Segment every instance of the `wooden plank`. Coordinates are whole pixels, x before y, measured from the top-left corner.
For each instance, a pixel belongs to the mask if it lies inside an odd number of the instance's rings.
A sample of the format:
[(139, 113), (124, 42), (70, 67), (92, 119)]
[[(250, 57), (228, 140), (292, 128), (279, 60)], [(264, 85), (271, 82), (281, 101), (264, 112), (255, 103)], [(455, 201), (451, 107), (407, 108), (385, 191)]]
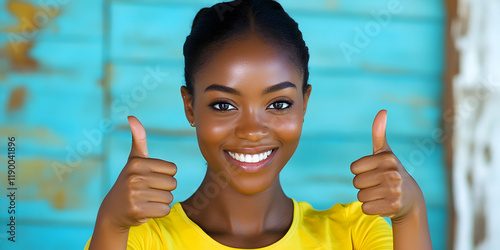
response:
[(196, 13), (196, 8), (187, 6), (149, 5), (143, 5), (112, 2), (110, 8), (111, 13), (110, 24), (110, 55), (112, 60), (138, 61), (151, 60), (155, 61), (170, 60), (178, 60), (182, 58), (182, 46), (186, 37), (189, 33), (191, 23)]
[[(401, 18), (419, 18), (423, 19), (442, 18), (444, 12), (443, 5), (440, 1), (424, 0), (420, 1), (402, 0), (374, 0), (369, 2), (361, 0), (334, 0), (312, 1), (290, 0), (278, 0), (287, 12), (304, 12), (317, 14), (322, 13), (347, 14), (352, 15), (369, 15), (371, 11), (380, 11), (386, 9), (393, 5), (397, 7), (400, 6), (404, 9), (400, 15)], [(222, 1), (206, 0), (124, 0), (112, 0), (115, 2), (125, 2), (131, 4), (146, 4), (158, 6), (161, 5), (192, 5), (198, 8), (209, 7), (216, 3)]]
[(52, 249), (79, 250), (83, 249), (87, 241), (92, 234), (93, 229), (93, 225), (63, 224), (48, 224), (24, 223), (17, 228), (16, 241), (15, 243), (8, 241), (2, 237), (0, 237), (0, 249)]
[[(100, 158), (94, 157), (84, 157), (80, 164), (73, 167), (64, 159), (56, 159), (43, 156), (30, 156), (30, 152), (25, 152), (23, 145), (23, 137), (21, 136), (15, 139), (18, 144), (16, 158), (17, 156), (16, 179), (15, 186), (18, 187), (16, 201), (16, 217), (21, 221), (29, 221), (48, 224), (57, 222), (92, 223), (95, 219), (96, 213), (102, 199), (102, 163)], [(66, 175), (65, 174), (61, 180), (54, 171), (54, 165), (61, 165), (65, 165), (73, 171)], [(8, 197), (2, 196), (0, 199), (0, 204), (7, 204)], [(1, 180), (7, 180), (7, 172), (4, 171), (0, 173)], [(0, 186), (6, 191), (7, 183), (2, 181)], [(5, 219), (8, 213), (1, 213), (0, 218)], [(1, 157), (2, 162), (7, 162), (7, 157)]]
[(42, 40), (49, 40), (53, 41), (62, 39), (75, 41), (87, 41), (91, 40), (95, 41), (102, 38), (103, 26), (103, 0), (93, 0), (91, 5), (84, 1), (72, 1), (48, 0), (44, 1), (32, 0), (14, 1), (0, 0), (0, 6), (6, 6), (0, 9), (0, 31), (7, 34), (14, 33), (25, 39), (30, 40), (34, 38), (39, 41)]
[(444, 11), (442, 2), (429, 0), (418, 1), (404, 0), (378, 0), (372, 1), (354, 0), (334, 0), (312, 1), (290, 0), (285, 1), (278, 1), (281, 3), (285, 10), (292, 12), (300, 12), (305, 11), (317, 14), (321, 13), (349, 15), (362, 15), (371, 16), (373, 12), (379, 13), (385, 11), (398, 10), (396, 15), (392, 18), (407, 18), (430, 19), (442, 19)]
[(152, 63), (136, 64), (116, 63), (111, 66), (110, 82), (111, 98), (110, 117), (117, 126), (121, 126), (128, 127), (127, 115), (137, 115), (141, 122), (145, 124), (146, 128), (156, 130), (167, 130), (171, 132), (194, 131), (189, 125), (185, 117), (182, 100), (180, 93), (180, 88), (184, 82), (183, 75), (183, 67), (180, 63), (172, 64), (158, 64)]
[(360, 69), (366, 71), (390, 74), (428, 74), (439, 77), (443, 67), (443, 56), (441, 52), (443, 43), (443, 26), (441, 21), (430, 21), (392, 20), (383, 26), (375, 18), (330, 15), (326, 16), (297, 15), (293, 15), (298, 23), (310, 52), (310, 67), (324, 68), (330, 70), (337, 70), (350, 71)]
[[(85, 43), (81, 44), (45, 42), (38, 42), (33, 47), (28, 55), (38, 66), (28, 71), (18, 71), (11, 62), (5, 62), (8, 70), (0, 85), (3, 91), (0, 97), (0, 102), (5, 109), (5, 115), (0, 116), (0, 124), (6, 124), (5, 128), (14, 133), (34, 135), (28, 138), (27, 144), (37, 145), (41, 148), (52, 147), (59, 150), (66, 146), (77, 147), (81, 141), (87, 139), (86, 134), (95, 129), (100, 129), (100, 123), (103, 119), (104, 105), (104, 99), (102, 89), (100, 85), (102, 76), (101, 57), (101, 44)], [(13, 94), (21, 91), (23, 99), (18, 99), (15, 110), (7, 108), (15, 98)], [(92, 154), (96, 155), (101, 153), (101, 143), (95, 143)], [(68, 119), (68, 114), (76, 114), (73, 119)], [(0, 45), (8, 46), (5, 40)], [(51, 135), (49, 140), (47, 134)]]
[[(442, 31), (442, 21), (421, 21), (392, 19), (383, 27), (372, 17), (341, 15), (311, 15), (294, 12), (293, 16), (299, 24), (310, 50), (311, 56), (310, 66), (329, 69), (352, 70), (361, 69), (365, 71), (370, 71), (386, 73), (412, 73), (439, 75), (442, 70), (443, 57), (441, 52), (443, 36)], [(143, 5), (118, 2), (112, 4), (111, 34), (111, 57), (113, 61), (129, 61), (138, 62), (151, 61), (155, 62), (162, 61), (182, 60), (182, 47), (197, 9), (190, 5)], [(373, 29), (371, 37), (366, 35), (366, 42), (357, 42), (359, 34), (366, 33), (365, 28), (371, 30), (372, 25), (378, 26), (379, 30)]]
[(322, 73), (312, 70), (309, 83), (313, 86), (304, 125), (304, 134), (317, 136), (334, 134), (347, 137), (370, 136), (371, 130), (371, 125), (376, 114), (381, 109), (388, 109), (388, 133), (397, 136), (430, 136), (439, 126), (441, 107), (440, 109), (441, 88), (440, 79), (415, 76), (406, 76), (358, 73)]

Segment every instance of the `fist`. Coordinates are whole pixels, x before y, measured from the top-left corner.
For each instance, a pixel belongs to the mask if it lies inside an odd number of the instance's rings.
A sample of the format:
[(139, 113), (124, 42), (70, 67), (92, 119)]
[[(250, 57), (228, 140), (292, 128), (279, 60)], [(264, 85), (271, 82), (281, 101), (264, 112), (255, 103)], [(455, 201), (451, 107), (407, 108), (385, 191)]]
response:
[(132, 138), (132, 144), (130, 154), (127, 162), (110, 191), (104, 199), (99, 210), (99, 216), (103, 216), (109, 219), (113, 225), (119, 228), (127, 229), (132, 226), (137, 226), (147, 221), (151, 218), (157, 218), (165, 216), (170, 212), (170, 204), (173, 199), (171, 191), (175, 189), (177, 185), (176, 179), (173, 177), (176, 173), (177, 169), (176, 165), (170, 162), (158, 159), (149, 158), (147, 146), (146, 133), (144, 128), (137, 118), (133, 116), (128, 117)]
[(351, 164), (351, 171), (355, 176), (353, 180), (353, 186), (359, 190), (357, 197), (362, 204), (362, 209), (365, 214), (372, 215), (378, 215), (391, 218), (392, 220), (402, 218), (410, 212), (416, 204), (420, 197), (420, 189), (415, 181), (406, 171), (398, 159), (393, 153), (386, 139), (387, 110), (381, 110), (375, 117), (372, 128), (373, 154), (361, 158)]

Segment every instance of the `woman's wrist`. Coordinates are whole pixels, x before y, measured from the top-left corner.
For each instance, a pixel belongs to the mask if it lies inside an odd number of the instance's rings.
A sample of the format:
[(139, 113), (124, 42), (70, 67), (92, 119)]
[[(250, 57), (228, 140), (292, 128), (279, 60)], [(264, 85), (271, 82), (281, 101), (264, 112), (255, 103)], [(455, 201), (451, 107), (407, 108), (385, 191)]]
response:
[(126, 249), (127, 245), (129, 231), (130, 227), (123, 227), (115, 225), (112, 221), (110, 217), (103, 214), (99, 212), (97, 217), (93, 235), (89, 246), (89, 250), (96, 249)]
[(415, 195), (413, 195), (412, 200), (412, 206), (405, 213), (400, 215), (396, 217), (391, 218), (391, 220), (393, 224), (404, 223), (407, 221), (413, 221), (420, 218), (425, 217), (426, 220), (427, 218), (425, 200), (422, 192), (419, 187), (418, 190), (415, 190)]
[(425, 201), (420, 188), (418, 194), (415, 198), (414, 204), (407, 213), (399, 217), (391, 219), (393, 229), (394, 245), (394, 249), (404, 249), (406, 250), (415, 249), (423, 250), (428, 249), (432, 249), (432, 246), (428, 224)]

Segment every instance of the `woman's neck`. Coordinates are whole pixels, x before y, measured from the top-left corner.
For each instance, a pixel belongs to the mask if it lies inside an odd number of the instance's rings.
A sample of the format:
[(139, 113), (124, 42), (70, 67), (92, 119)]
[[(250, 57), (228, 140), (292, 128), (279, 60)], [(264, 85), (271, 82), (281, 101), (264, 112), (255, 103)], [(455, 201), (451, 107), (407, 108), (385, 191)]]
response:
[(196, 192), (188, 199), (181, 203), (188, 216), (210, 236), (217, 235), (229, 235), (241, 237), (258, 237), (259, 235), (276, 233), (284, 235), (290, 226), (293, 218), (293, 202), (284, 194), (278, 176), (273, 182), (269, 188), (257, 194), (243, 194), (234, 189), (217, 175), (210, 172), (210, 166), (202, 183)]

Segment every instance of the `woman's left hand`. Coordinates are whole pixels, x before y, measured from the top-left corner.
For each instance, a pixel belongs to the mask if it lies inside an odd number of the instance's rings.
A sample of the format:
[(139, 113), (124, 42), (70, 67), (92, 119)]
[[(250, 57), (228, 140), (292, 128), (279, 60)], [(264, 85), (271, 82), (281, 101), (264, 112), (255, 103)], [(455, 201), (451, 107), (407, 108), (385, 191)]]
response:
[(372, 215), (378, 215), (391, 218), (393, 221), (402, 219), (418, 206), (425, 205), (421, 191), (414, 179), (410, 176), (396, 156), (393, 153), (387, 142), (385, 133), (387, 120), (387, 110), (380, 110), (374, 120), (372, 129), (373, 151), (373, 155), (369, 155), (361, 158), (351, 164), (351, 171), (355, 176), (353, 180), (353, 186), (359, 190), (357, 197), (362, 204), (362, 209), (365, 214)]

